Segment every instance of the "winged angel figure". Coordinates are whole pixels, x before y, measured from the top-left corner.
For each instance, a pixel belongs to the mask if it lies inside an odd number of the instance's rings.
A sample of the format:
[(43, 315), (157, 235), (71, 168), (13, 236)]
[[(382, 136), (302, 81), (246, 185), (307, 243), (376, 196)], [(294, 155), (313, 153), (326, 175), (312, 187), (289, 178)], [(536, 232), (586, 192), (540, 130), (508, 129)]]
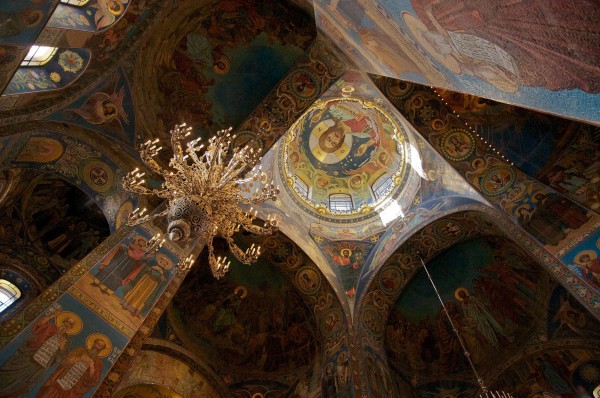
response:
[(91, 95), (84, 104), (78, 108), (67, 110), (75, 113), (90, 123), (96, 125), (107, 125), (107, 127), (112, 127), (120, 133), (123, 139), (128, 140), (123, 123), (129, 126), (129, 118), (123, 107), (123, 102), (125, 95), (125, 87), (116, 88), (118, 79), (115, 78), (111, 89), (96, 92)]
[(122, 15), (125, 11), (130, 0), (97, 0), (97, 4), (91, 5), (91, 8), (95, 8), (97, 10), (94, 16), (95, 21), (97, 30), (100, 31), (105, 29), (109, 27), (116, 21), (118, 17)]

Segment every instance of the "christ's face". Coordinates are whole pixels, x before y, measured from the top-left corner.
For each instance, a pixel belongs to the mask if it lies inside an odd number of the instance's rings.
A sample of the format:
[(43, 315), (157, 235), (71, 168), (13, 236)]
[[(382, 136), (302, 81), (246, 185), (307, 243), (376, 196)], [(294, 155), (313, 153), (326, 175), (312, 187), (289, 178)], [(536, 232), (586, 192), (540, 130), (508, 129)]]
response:
[(324, 133), (328, 135), (324, 138), (323, 144), (327, 150), (328, 149), (332, 150), (339, 147), (344, 138), (344, 134), (342, 130), (338, 129), (333, 130), (326, 133)]

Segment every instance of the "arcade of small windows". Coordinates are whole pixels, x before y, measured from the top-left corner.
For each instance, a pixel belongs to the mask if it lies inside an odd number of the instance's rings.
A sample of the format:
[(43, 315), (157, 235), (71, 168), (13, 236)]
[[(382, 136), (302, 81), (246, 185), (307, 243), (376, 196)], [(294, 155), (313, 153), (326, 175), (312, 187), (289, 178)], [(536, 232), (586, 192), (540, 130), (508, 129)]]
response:
[(307, 198), (309, 197), (309, 188), (307, 184), (302, 180), (298, 177), (296, 177), (294, 182), (294, 186), (296, 191), (303, 196)]
[(382, 174), (372, 185), (371, 187), (373, 191), (376, 200), (378, 200), (388, 191), (392, 184), (392, 180), (388, 174)]
[(21, 63), (21, 67), (36, 66), (42, 66), (49, 62), (54, 56), (59, 49), (56, 47), (50, 47), (44, 46), (32, 45), (23, 61)]
[(80, 7), (85, 5), (90, 1), (88, 0), (60, 0), (61, 3)]
[(352, 197), (348, 194), (331, 194), (329, 197), (329, 209), (336, 211), (349, 211), (353, 210)]
[(10, 307), (21, 295), (20, 290), (14, 285), (8, 281), (0, 278), (0, 313)]

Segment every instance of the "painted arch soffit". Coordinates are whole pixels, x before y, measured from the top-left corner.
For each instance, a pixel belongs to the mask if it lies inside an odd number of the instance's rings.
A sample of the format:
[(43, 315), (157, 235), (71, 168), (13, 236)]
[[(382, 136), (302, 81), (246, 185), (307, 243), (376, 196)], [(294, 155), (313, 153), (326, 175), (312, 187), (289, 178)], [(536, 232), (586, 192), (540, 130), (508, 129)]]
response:
[[(201, 254), (196, 264), (174, 297), (168, 309), (168, 317), (178, 338), (199, 358), (214, 368), (240, 376), (273, 378), (296, 373), (314, 365), (318, 354), (328, 347), (337, 344), (346, 333), (348, 322), (344, 311), (334, 291), (321, 271), (293, 241), (280, 233), (273, 236), (261, 237), (238, 235), (235, 240), (244, 247), (253, 243), (262, 245), (264, 252), (259, 261), (250, 267), (237, 262), (232, 256), (228, 256), (232, 263), (228, 275), (221, 280), (214, 279), (210, 272), (205, 251)], [(215, 239), (215, 251), (227, 256), (226, 245)], [(194, 304), (199, 296), (208, 297), (206, 305), (200, 307)]]

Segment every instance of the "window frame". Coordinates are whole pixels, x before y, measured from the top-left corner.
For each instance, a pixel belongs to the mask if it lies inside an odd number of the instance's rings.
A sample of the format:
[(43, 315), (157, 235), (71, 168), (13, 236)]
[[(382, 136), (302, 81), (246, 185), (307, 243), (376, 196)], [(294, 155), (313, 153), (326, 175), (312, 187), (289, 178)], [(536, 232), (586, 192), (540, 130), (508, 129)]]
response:
[(384, 173), (375, 180), (371, 186), (372, 191), (376, 201), (384, 197), (385, 192), (386, 192), (393, 186), (393, 182), (390, 176), (386, 173)]
[[(13, 305), (22, 295), (20, 289), (16, 285), (9, 281), (5, 279), (0, 279), (0, 314), (5, 311)], [(7, 301), (3, 301), (3, 297), (5, 297)]]
[(60, 0), (60, 3), (63, 4), (76, 7), (82, 7), (86, 5), (87, 5), (90, 0)]
[[(329, 195), (329, 209), (333, 211), (344, 212), (349, 212), (354, 210), (354, 206), (351, 194), (343, 193), (335, 193)], [(346, 204), (346, 206), (337, 207), (339, 204)]]
[[(20, 67), (34, 67), (43, 66), (50, 62), (55, 55), (56, 55), (58, 51), (58, 47), (36, 45), (32, 45), (24, 59), (20, 62)], [(46, 49), (51, 49), (50, 53), (42, 59), (35, 59), (39, 51)]]
[[(294, 181), (294, 188), (296, 192), (308, 199), (309, 197), (310, 190), (309, 186), (299, 177), (297, 175)], [(303, 189), (298, 189), (301, 188)]]

